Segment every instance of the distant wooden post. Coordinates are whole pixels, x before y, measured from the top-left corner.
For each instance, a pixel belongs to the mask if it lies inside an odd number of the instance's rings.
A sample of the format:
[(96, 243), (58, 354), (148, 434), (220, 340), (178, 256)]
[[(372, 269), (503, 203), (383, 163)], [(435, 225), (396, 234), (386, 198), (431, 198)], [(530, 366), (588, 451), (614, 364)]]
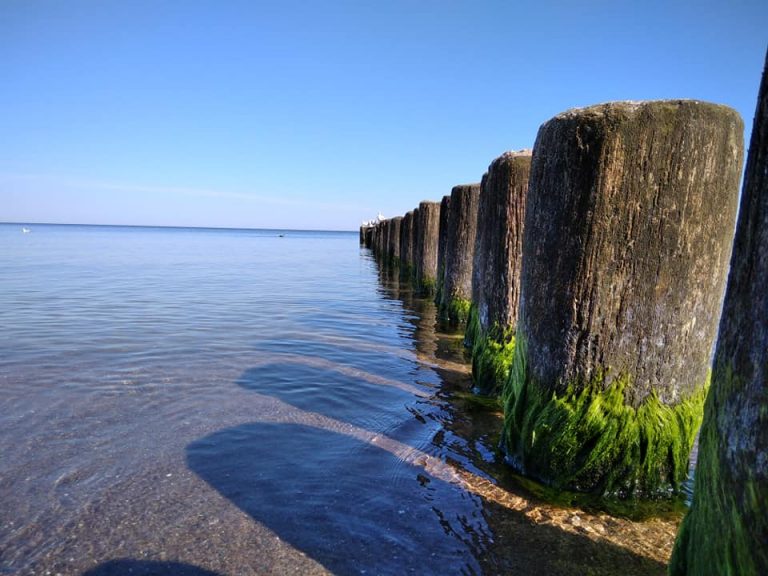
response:
[(389, 267), (398, 268), (400, 264), (400, 242), (402, 222), (403, 218), (399, 216), (388, 219), (387, 244), (387, 258)]
[(388, 235), (390, 220), (386, 219), (380, 223), (381, 228), (380, 243), (379, 260), (385, 267), (388, 263)]
[(687, 475), (689, 453), (701, 419), (708, 377), (709, 359), (717, 327), (733, 232), (742, 159), (743, 123), (735, 110), (698, 101), (670, 101), (613, 103), (564, 112), (541, 126), (534, 149), (525, 221), (519, 321), (510, 378), (504, 390), (505, 414), (504, 438), (508, 459), (518, 470), (556, 486), (600, 493), (654, 495), (678, 488)]
[(477, 227), (477, 219), (480, 191), (480, 184), (454, 186), (449, 201), (450, 208), (445, 237), (445, 258), (442, 284), (441, 297), (438, 303), (440, 316), (452, 326), (458, 326), (466, 323), (470, 308), (472, 289), (472, 273)]
[(364, 230), (364, 243), (365, 247), (370, 249), (372, 247), (373, 227), (371, 226), (366, 226)]
[(384, 248), (384, 221), (382, 220), (376, 224), (375, 241), (375, 251), (376, 258), (380, 261), (382, 257), (382, 253)]
[(506, 152), (492, 162), (482, 180), (479, 200), (472, 277), (472, 302), (465, 340), (472, 350), (473, 377), (476, 392), (489, 395), (498, 394), (508, 377), (513, 351), (519, 301), (522, 254), (523, 224), (531, 161), (531, 150), (522, 150), (518, 152)]
[(728, 283), (715, 356), (711, 388), (707, 399), (701, 432), (692, 507), (681, 525), (670, 567), (671, 575), (746, 574), (768, 574), (768, 60), (767, 56), (757, 103)]
[(373, 251), (373, 255), (377, 258), (379, 257), (379, 248), (380, 246), (379, 241), (381, 237), (381, 222), (377, 222), (377, 223), (373, 225), (373, 240), (371, 243), (371, 250)]
[(415, 221), (416, 209), (406, 213), (401, 224), (401, 244), (400, 248), (401, 256), (401, 263), (400, 274), (402, 279), (411, 282), (415, 275)]
[(416, 268), (415, 289), (421, 296), (433, 296), (436, 288), (438, 240), (439, 232), (440, 203), (427, 201), (422, 201), (419, 205), (416, 221)]
[(413, 264), (412, 251), (413, 212), (409, 211), (404, 215), (401, 223), (400, 238), (400, 256), (401, 260), (400, 271), (401, 278), (411, 278)]
[(437, 283), (435, 297), (435, 303), (439, 305), (442, 299), (442, 294), (445, 272), (445, 258), (448, 230), (448, 220), (450, 212), (450, 195), (447, 195), (442, 198), (440, 206), (440, 217), (439, 222), (438, 245), (437, 268)]

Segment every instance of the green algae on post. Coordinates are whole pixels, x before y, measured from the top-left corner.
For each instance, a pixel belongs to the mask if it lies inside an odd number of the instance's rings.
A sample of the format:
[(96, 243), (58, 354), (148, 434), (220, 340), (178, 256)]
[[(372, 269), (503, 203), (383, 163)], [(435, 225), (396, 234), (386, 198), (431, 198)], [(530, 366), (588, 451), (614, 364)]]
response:
[(712, 385), (706, 404), (700, 439), (692, 506), (679, 531), (670, 566), (670, 574), (675, 576), (721, 574), (754, 576), (768, 574), (768, 290), (768, 160), (768, 54), (766, 58), (754, 121), (728, 283), (715, 355)]
[(471, 349), (472, 371), (475, 393), (497, 397), (501, 392), (502, 384), (507, 380), (513, 357), (515, 340), (513, 328), (502, 329), (498, 324), (494, 324), (487, 332), (481, 329), (476, 307), (472, 305), (468, 312), (467, 329), (465, 333), (465, 344)]
[(662, 495), (676, 491), (687, 477), (689, 456), (701, 419), (702, 409), (708, 386), (707, 381), (692, 395), (674, 406), (665, 406), (653, 392), (637, 408), (628, 404), (626, 394), (632, 387), (631, 377), (624, 375), (616, 378), (606, 387), (604, 374), (599, 371), (590, 383), (569, 383), (562, 393), (548, 393), (544, 387), (532, 380), (526, 368), (526, 345), (519, 336), (509, 378), (502, 399), (505, 414), (504, 447), (508, 461), (519, 471), (560, 489), (569, 489), (621, 497)]
[(505, 388), (505, 448), (512, 465), (550, 485), (595, 493), (648, 497), (675, 492), (685, 477), (690, 448), (702, 416), (710, 356), (718, 322), (735, 217), (742, 152), (743, 123), (735, 110), (698, 101), (619, 102), (568, 111), (541, 125), (534, 148), (524, 226), (520, 305), (513, 364)]

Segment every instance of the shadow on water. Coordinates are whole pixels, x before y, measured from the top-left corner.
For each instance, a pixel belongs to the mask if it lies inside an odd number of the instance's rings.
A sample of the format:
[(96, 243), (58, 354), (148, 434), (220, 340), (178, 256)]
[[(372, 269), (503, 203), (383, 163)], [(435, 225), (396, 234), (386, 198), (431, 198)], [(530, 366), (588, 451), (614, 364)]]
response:
[[(501, 574), (513, 571), (520, 574), (561, 574), (590, 573), (663, 574), (664, 565), (607, 542), (595, 542), (589, 537), (553, 526), (532, 524), (527, 504), (505, 502), (504, 491), (463, 470), (457, 470), (446, 462), (385, 435), (282, 403), (277, 414), (264, 417), (283, 421), (254, 422), (222, 430), (196, 441), (186, 447), (188, 467), (241, 510), (335, 574)], [(253, 382), (257, 376), (250, 371), (245, 381)]]
[(224, 496), (291, 545), (305, 553), (335, 574), (448, 574), (477, 573), (480, 569), (475, 558), (482, 552), (484, 522), (478, 503), (454, 487), (436, 479), (422, 469), (403, 463), (390, 453), (346, 435), (301, 424), (251, 423), (215, 433), (190, 445), (187, 454), (188, 466)]
[[(295, 548), (337, 575), (356, 574), (664, 574), (665, 564), (625, 548), (619, 539), (579, 529), (577, 513), (541, 505), (502, 488), (448, 444), (458, 438), (445, 423), (452, 419), (438, 389), (415, 386), (414, 379), (391, 377), (385, 360), (376, 371), (353, 368), (323, 358), (281, 355), (244, 372), (235, 384), (273, 403), (252, 422), (218, 431), (187, 445), (187, 466), (229, 501)], [(400, 299), (417, 356), (447, 388), (467, 388), (466, 366), (460, 369), (463, 354), (459, 337), (448, 340), (437, 334), (433, 302), (415, 297), (408, 288), (383, 278), (379, 289), (385, 297)]]
[(173, 562), (146, 561), (130, 559), (119, 559), (106, 562), (83, 573), (82, 576), (221, 576), (217, 573), (188, 564)]

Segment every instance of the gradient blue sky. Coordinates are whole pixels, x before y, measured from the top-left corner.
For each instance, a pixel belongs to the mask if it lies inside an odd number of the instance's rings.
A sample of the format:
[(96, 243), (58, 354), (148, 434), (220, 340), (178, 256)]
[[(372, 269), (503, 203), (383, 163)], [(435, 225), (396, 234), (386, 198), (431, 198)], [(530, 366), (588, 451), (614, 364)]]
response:
[(1, 0), (0, 9), (0, 221), (332, 229), (352, 229), (381, 210), (387, 217), (404, 213), (424, 199), (438, 200), (456, 184), (478, 181), (492, 159), (506, 150), (532, 147), (539, 125), (564, 109), (619, 99), (694, 98), (731, 105), (743, 115), (749, 136), (768, 39), (768, 0), (491, 2), (475, 1), (108, 1)]

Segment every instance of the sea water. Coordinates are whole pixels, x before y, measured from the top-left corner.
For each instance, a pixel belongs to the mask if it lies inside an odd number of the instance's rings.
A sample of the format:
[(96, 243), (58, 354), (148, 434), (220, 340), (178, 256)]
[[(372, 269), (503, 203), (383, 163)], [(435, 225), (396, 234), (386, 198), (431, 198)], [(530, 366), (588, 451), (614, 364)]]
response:
[(434, 399), (441, 377), (414, 345), (417, 315), (382, 290), (373, 260), (359, 248), (356, 233), (41, 225), (0, 225), (0, 544), (2, 573), (114, 573), (154, 569), (170, 571), (226, 570), (230, 573), (456, 573), (477, 571), (486, 531), (480, 500), (428, 475), (415, 461), (451, 448), (434, 440), (441, 424)]

